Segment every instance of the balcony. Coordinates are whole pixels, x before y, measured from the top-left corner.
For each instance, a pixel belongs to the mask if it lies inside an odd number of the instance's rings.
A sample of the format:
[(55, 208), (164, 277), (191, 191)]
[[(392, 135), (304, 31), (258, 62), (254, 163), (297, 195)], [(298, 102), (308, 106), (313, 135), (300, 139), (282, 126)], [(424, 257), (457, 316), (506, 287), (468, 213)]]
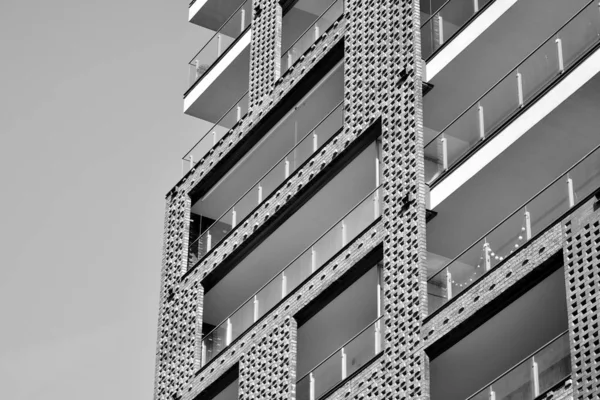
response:
[(532, 400), (568, 377), (571, 373), (568, 332), (568, 321), (565, 286), (564, 269), (560, 267), (550, 275), (452, 346), (430, 360), (430, 388), (431, 400), (463, 400), (467, 399), (488, 400)]
[(336, 0), (331, 3), (300, 0), (294, 7), (285, 14), (283, 18), (282, 39), (282, 45), (281, 76), (299, 60), (330, 28), (340, 21), (344, 14), (344, 0)]
[[(443, 214), (440, 221), (433, 220), (428, 228), (428, 266), (429, 270), (428, 287), (429, 312), (432, 313), (470, 287), (488, 272), (502, 263), (547, 229), (560, 221), (569, 212), (598, 192), (600, 188), (600, 146), (597, 147), (511, 212), (451, 260), (446, 257), (472, 234), (500, 216), (505, 208), (529, 191), (522, 185), (527, 185), (527, 179), (515, 180), (516, 185), (507, 184), (508, 190), (498, 199), (491, 199), (488, 207), (482, 204), (470, 209), (471, 219), (460, 214), (448, 215), (451, 211), (449, 207), (443, 207)], [(460, 207), (463, 211), (469, 203), (458, 206), (461, 196), (453, 199), (450, 207)], [(456, 225), (454, 230), (442, 227), (448, 220), (448, 216)], [(560, 163), (562, 158), (558, 155), (556, 159), (550, 158), (551, 163)], [(531, 186), (539, 185), (540, 174), (529, 173), (524, 175), (538, 176), (538, 181)], [(545, 153), (541, 152), (540, 157), (548, 157), (552, 152)], [(462, 217), (465, 222), (461, 227), (458, 222)], [(480, 211), (481, 218), (473, 218)], [(491, 205), (498, 205), (499, 210), (495, 210)], [(499, 168), (497, 177), (503, 177)], [(542, 169), (546, 166), (541, 164), (538, 168)], [(596, 137), (595, 142), (600, 142), (600, 138)]]
[(184, 113), (214, 123), (248, 90), (249, 82), (249, 63), (251, 31), (250, 27), (251, 19), (251, 0), (246, 0), (225, 22), (189, 63), (189, 87), (184, 96)]
[(571, 376), (570, 348), (568, 330), (546, 345), (522, 362), (509, 370), (477, 393), (466, 400), (488, 400), (492, 398), (500, 400), (517, 398), (524, 400), (533, 400), (550, 389), (558, 383)]
[(331, 138), (343, 127), (343, 66), (340, 62), (303, 98), (295, 105), (289, 113), (270, 130), (238, 164), (227, 173), (211, 190), (192, 206), (192, 219), (188, 262), (190, 269), (220, 242), (229, 232), (249, 215)]
[(421, 12), (421, 56), (426, 62), (425, 75), (428, 80), (433, 79), (435, 75), (456, 57), (508, 10), (515, 4), (517, 0), (421, 0), (420, 8)]
[(384, 324), (379, 304), (380, 276), (380, 265), (373, 267), (332, 301), (324, 307), (297, 330), (297, 367), (296, 400), (316, 400), (322, 397), (359, 371), (384, 350), (383, 328)]
[[(501, 153), (530, 131), (532, 127), (588, 82), (599, 70), (597, 59), (600, 55), (596, 50), (600, 40), (600, 22), (597, 3), (588, 3), (584, 8), (570, 16), (556, 32), (545, 39), (526, 57), (481, 95), (473, 98), (473, 102), (459, 113), (453, 114), (456, 109), (493, 74), (476, 73), (463, 81), (470, 85), (443, 83), (425, 98), (425, 132), (426, 180), (432, 189), (431, 195), (432, 209)], [(460, 82), (462, 74), (451, 77), (454, 82)], [(446, 97), (445, 89), (450, 89), (450, 84), (455, 90)], [(505, 58), (514, 59), (508, 50)], [(487, 61), (482, 61), (485, 69)]]
[(378, 147), (373, 143), (326, 185), (312, 198), (218, 282), (205, 293), (204, 301), (202, 353), (203, 366), (213, 359), (281, 301), (303, 283), (332, 257), (355, 239), (379, 217), (380, 203), (376, 162)]

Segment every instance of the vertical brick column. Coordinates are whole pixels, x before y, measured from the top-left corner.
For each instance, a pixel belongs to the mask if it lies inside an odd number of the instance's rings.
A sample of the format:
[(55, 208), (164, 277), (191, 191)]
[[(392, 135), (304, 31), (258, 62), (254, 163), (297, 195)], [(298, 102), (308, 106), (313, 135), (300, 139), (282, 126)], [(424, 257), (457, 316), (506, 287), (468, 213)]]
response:
[(600, 258), (600, 202), (594, 198), (585, 204), (569, 218), (564, 222), (563, 226), (565, 239), (564, 243), (565, 271), (569, 317), (569, 332), (571, 344), (571, 355), (574, 398), (579, 400), (596, 399), (600, 390)]
[(380, 117), (382, 126), (384, 203), (383, 220), (387, 234), (384, 243), (384, 314), (386, 323), (383, 368), (379, 373), (383, 375), (383, 394), (365, 394), (371, 398), (400, 399), (428, 399), (427, 361), (420, 347), (421, 343), (420, 332), (422, 322), (427, 313), (426, 284), (425, 195), (423, 147), (422, 108), (419, 15), (419, 2), (410, 0), (346, 0), (346, 13), (348, 21), (345, 43), (345, 75), (345, 128), (359, 133)]
[(242, 357), (240, 361), (239, 390), (239, 400), (289, 400), (295, 398), (296, 369), (296, 340), (297, 328), (295, 319), (290, 316), (286, 316), (282, 323), (262, 338), (259, 343), (252, 346)]
[(383, 120), (383, 148), (385, 193), (384, 202), (384, 225), (388, 234), (384, 244), (384, 306), (386, 321), (385, 383), (386, 399), (428, 399), (427, 360), (421, 348), (420, 328), (427, 313), (426, 278), (426, 259), (425, 200), (421, 78), (420, 31), (418, 25), (420, 9), (418, 1), (398, 1), (389, 1), (386, 9), (385, 46), (386, 57), (384, 68), (387, 91)]
[(198, 336), (198, 326), (201, 322), (201, 311), (199, 307), (202, 290), (201, 286), (196, 283), (184, 289), (179, 286), (179, 280), (185, 271), (187, 263), (187, 237), (189, 229), (190, 201), (188, 196), (182, 192), (175, 192), (167, 198), (167, 203), (165, 215), (164, 238), (157, 343), (157, 352), (155, 386), (154, 399), (159, 400), (170, 400), (181, 391), (194, 372), (197, 363), (196, 358)]
[(250, 53), (250, 77), (249, 100), (250, 109), (262, 103), (263, 99), (271, 94), (275, 83), (279, 79), (280, 69), (281, 47), (282, 13), (278, 0), (253, 0), (253, 7), (252, 38)]

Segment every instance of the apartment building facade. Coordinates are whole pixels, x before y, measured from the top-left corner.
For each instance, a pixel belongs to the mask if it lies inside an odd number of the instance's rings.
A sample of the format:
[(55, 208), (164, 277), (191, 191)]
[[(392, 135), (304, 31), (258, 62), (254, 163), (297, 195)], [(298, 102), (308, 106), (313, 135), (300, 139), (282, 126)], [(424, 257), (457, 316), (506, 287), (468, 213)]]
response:
[(600, 1), (592, 0), (195, 0), (189, 6), (189, 21), (213, 33), (189, 64), (189, 87), (184, 96), (184, 113), (208, 122), (212, 128), (199, 133), (199, 141), (182, 159), (182, 178), (166, 196), (166, 204), (155, 383), (155, 400), (318, 399), (528, 400), (597, 399), (600, 395), (600, 112)]

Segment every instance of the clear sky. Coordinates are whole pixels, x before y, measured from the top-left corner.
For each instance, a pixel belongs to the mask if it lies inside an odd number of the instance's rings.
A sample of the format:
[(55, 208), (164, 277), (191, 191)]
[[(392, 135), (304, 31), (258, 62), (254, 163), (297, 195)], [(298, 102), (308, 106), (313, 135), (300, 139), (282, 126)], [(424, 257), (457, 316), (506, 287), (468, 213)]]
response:
[(0, 248), (2, 259), (0, 274), (0, 398), (15, 400), (28, 399), (61, 400), (151, 399), (153, 390), (157, 316), (165, 195), (181, 176), (180, 158), (199, 137), (204, 124), (182, 113), (182, 98), (187, 80), (187, 63), (207, 38), (206, 31), (187, 23), (187, 0), (0, 0)]

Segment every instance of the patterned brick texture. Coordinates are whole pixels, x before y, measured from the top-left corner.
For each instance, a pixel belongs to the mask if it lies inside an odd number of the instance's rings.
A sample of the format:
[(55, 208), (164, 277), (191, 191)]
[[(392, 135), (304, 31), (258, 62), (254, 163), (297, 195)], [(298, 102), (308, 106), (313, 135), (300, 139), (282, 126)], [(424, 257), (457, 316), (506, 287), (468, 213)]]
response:
[(240, 360), (239, 400), (247, 400), (260, 398), (267, 399), (290, 399), (295, 392), (296, 370), (296, 336), (297, 330), (295, 318), (287, 316), (281, 325), (274, 328), (269, 335), (264, 336), (256, 343), (249, 347)]
[(564, 222), (565, 241), (564, 245), (568, 308), (569, 312), (569, 324), (571, 344), (571, 355), (574, 385), (574, 395), (577, 400), (597, 399), (600, 392), (600, 332), (599, 328), (600, 286), (600, 211), (595, 210), (598, 206), (597, 199), (592, 199)]
[[(291, 317), (341, 276), (377, 245), (384, 243), (384, 311), (386, 320), (384, 355), (331, 396), (364, 399), (427, 399), (426, 361), (419, 350), (421, 325), (427, 309), (425, 279), (425, 190), (423, 168), (420, 51), (418, 22), (419, 4), (414, 0), (347, 0), (345, 20), (338, 23), (283, 77), (279, 79), (281, 9), (276, 0), (260, 0), (255, 3), (251, 55), (251, 112), (219, 142), (169, 195), (167, 204), (156, 379), (156, 399), (194, 398), (234, 364), (240, 360), (240, 396), (250, 399), (292, 399), (295, 395), (295, 327)], [(269, 217), (333, 159), (377, 121), (381, 123), (383, 147), (384, 212), (382, 220), (339, 255), (199, 373), (198, 343), (202, 304), (202, 277), (211, 271), (261, 224), (268, 222)], [(345, 48), (345, 128), (328, 147), (317, 153), (311, 165), (294, 175), (298, 181), (290, 181), (277, 198), (277, 194), (235, 231), (231, 238), (215, 248), (186, 281), (178, 283), (186, 270), (190, 207), (189, 192), (202, 182), (202, 178), (221, 160), (274, 104), (289, 91), (334, 44), (343, 38)], [(275, 368), (278, 372), (264, 376), (264, 368)], [(394, 234), (383, 237), (383, 229)]]

